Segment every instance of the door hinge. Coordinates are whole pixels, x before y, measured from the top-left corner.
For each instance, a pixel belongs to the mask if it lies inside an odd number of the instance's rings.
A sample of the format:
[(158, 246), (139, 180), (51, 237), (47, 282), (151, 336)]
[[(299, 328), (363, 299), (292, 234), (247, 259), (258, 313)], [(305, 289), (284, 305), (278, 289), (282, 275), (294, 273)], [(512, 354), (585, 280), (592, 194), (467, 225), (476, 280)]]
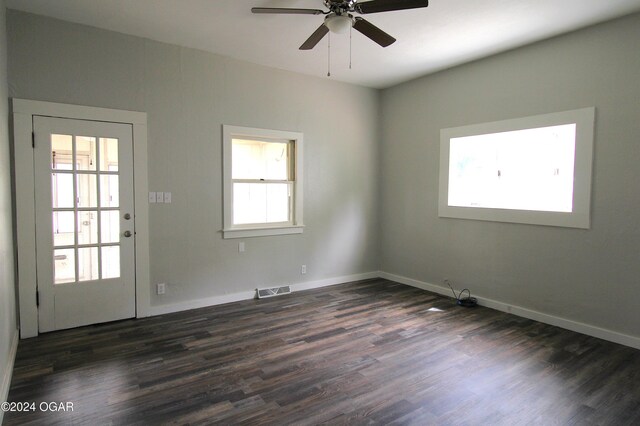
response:
[(32, 132), (32, 148), (35, 148), (35, 132)]
[(36, 294), (36, 306), (39, 307), (39, 292), (37, 289)]

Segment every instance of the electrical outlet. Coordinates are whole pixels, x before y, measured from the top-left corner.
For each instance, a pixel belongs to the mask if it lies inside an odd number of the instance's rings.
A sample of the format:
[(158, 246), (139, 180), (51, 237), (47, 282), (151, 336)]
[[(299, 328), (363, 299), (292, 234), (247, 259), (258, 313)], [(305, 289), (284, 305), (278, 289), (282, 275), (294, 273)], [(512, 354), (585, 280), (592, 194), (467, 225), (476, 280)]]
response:
[(239, 242), (238, 246), (238, 250), (240, 254), (241, 253), (245, 252), (245, 243), (243, 242)]
[(307, 266), (305, 265), (301, 265), (301, 274), (303, 274), (303, 275), (307, 273)]
[(158, 295), (162, 295), (165, 294), (166, 286), (166, 284), (164, 283), (158, 283), (156, 287), (157, 293)]

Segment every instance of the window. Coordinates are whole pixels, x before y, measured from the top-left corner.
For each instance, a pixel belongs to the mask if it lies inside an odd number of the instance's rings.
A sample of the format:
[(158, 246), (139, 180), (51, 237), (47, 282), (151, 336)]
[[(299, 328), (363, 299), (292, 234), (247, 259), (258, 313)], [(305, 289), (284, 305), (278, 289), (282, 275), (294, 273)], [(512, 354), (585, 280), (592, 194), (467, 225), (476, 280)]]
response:
[(242, 238), (246, 237), (303, 233), (302, 212), (302, 145), (303, 137), (301, 133), (223, 125), (224, 194), (224, 238)]
[(445, 217), (584, 228), (589, 228), (592, 156), (593, 147), (594, 107), (577, 110), (441, 130), (440, 185), (439, 216)]

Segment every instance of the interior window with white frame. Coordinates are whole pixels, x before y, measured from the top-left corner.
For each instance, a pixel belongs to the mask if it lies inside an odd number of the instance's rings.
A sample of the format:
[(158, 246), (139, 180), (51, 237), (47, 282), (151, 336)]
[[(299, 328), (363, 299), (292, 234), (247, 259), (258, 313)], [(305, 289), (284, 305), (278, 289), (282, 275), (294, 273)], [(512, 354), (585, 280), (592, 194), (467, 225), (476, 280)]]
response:
[(441, 130), (439, 216), (444, 217), (581, 228), (588, 229), (590, 225), (590, 201), (595, 107), (472, 125)]
[(303, 134), (296, 132), (292, 132), (224, 125), (223, 130), (224, 176), (224, 238), (236, 238), (301, 233), (303, 224), (302, 219), (302, 164), (301, 159)]

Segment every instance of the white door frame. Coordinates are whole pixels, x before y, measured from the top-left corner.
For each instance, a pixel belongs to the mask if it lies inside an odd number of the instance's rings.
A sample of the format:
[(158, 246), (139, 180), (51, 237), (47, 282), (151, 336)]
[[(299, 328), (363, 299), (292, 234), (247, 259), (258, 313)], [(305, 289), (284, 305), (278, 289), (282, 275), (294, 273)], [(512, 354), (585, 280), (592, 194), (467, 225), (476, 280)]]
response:
[(136, 216), (135, 274), (136, 278), (136, 318), (150, 316), (149, 234), (148, 205), (147, 140), (147, 114), (142, 112), (129, 111), (20, 99), (12, 99), (16, 201), (16, 214), (17, 274), (20, 315), (20, 337), (25, 338), (38, 336), (38, 308), (36, 302), (37, 279), (36, 272), (36, 247), (34, 161), (34, 152), (32, 144), (33, 116), (45, 116), (63, 118), (112, 122), (130, 124), (133, 128), (134, 174), (134, 201)]

